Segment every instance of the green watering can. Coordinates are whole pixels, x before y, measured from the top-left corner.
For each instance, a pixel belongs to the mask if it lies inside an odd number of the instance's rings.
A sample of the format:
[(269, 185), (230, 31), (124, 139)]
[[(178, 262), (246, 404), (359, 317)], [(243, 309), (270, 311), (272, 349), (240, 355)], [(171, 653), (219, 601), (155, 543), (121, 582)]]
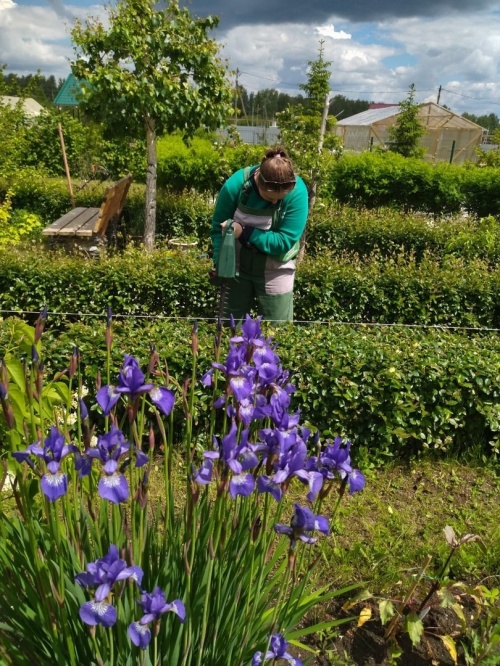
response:
[(226, 220), (226, 225), (223, 232), (222, 242), (219, 250), (219, 254), (216, 271), (217, 277), (222, 280), (233, 279), (239, 275), (236, 269), (236, 261), (235, 240), (233, 224), (233, 220)]

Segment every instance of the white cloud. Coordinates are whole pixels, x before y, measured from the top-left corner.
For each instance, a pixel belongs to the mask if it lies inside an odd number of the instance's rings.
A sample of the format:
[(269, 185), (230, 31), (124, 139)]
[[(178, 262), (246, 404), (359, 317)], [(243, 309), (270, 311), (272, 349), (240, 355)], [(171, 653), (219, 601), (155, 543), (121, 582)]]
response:
[(336, 32), (333, 24), (329, 24), (331, 25), (319, 26), (315, 28), (316, 31), (320, 36), (327, 37), (334, 39), (350, 39), (352, 38), (351, 34), (347, 33), (342, 30)]
[[(53, 74), (57, 78), (66, 78), (70, 71), (69, 61), (74, 56), (69, 33), (75, 15), (83, 17), (92, 10), (94, 15), (103, 15), (103, 7), (83, 8), (79, 6), (67, 6), (62, 15), (56, 11), (56, 6), (38, 5), (17, 5), (10, 0), (0, 0), (0, 62), (7, 63), (7, 72), (13, 72), (25, 75), (40, 69), (45, 76)], [(2, 11), (7, 3), (9, 11)]]
[[(500, 99), (499, 69), (500, 55), (500, 13), (473, 12), (469, 14), (457, 14), (435, 19), (401, 19), (379, 26), (380, 36), (393, 42), (401, 52), (409, 54), (414, 62), (401, 74), (396, 74), (407, 87), (414, 82), (417, 89), (422, 89), (422, 99), (430, 94), (425, 89), (442, 87), (457, 93), (454, 95), (443, 93), (440, 101), (458, 112), (468, 111), (480, 115), (488, 110), (488, 102), (479, 101)], [(493, 104), (488, 111), (500, 114), (500, 109)]]
[[(418, 101), (436, 97), (439, 86), (443, 88), (442, 102), (459, 112), (467, 110), (478, 115), (493, 112), (500, 116), (500, 106), (475, 100), (500, 100), (500, 11), (482, 12), (471, 9), (470, 13), (453, 13), (437, 18), (408, 18), (376, 23), (350, 23), (332, 14), (322, 25), (291, 23), (238, 26), (217, 35), (224, 47), (223, 55), (229, 59), (231, 68), (240, 70), (240, 82), (250, 93), (265, 88), (275, 88), (293, 95), (301, 92), (297, 84), (307, 82), (308, 62), (317, 59), (320, 40), (324, 38), (324, 58), (332, 63), (331, 94), (342, 94), (349, 98), (391, 102), (397, 102), (404, 98), (411, 83), (416, 85)], [(64, 78), (69, 72), (68, 61), (73, 55), (69, 37), (70, 16), (86, 17), (89, 13), (104, 19), (106, 10), (101, 6), (63, 5), (60, 0), (46, 0), (47, 4), (20, 5), (11, 0), (0, 0), (0, 62), (7, 62), (9, 71), (25, 74), (41, 69), (43, 74)]]

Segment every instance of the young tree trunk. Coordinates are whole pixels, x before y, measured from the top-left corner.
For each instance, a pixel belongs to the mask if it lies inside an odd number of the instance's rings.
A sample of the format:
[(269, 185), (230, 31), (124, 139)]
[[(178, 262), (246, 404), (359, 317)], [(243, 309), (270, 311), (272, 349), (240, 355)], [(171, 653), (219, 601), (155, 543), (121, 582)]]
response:
[(154, 249), (155, 241), (156, 220), (157, 180), (157, 161), (156, 138), (156, 128), (154, 119), (148, 116), (145, 121), (146, 129), (147, 153), (146, 195), (145, 200), (144, 244), (146, 249), (150, 251)]
[[(323, 148), (324, 138), (326, 130), (326, 125), (329, 109), (329, 94), (327, 93), (325, 100), (322, 116), (318, 146), (318, 153), (321, 154)], [(309, 215), (314, 207), (316, 201), (317, 191), (317, 181), (314, 177), (309, 189), (308, 212)], [(300, 245), (299, 252), (296, 259), (296, 263), (300, 263), (303, 259), (305, 254), (306, 236), (306, 231), (305, 229), (300, 241)]]

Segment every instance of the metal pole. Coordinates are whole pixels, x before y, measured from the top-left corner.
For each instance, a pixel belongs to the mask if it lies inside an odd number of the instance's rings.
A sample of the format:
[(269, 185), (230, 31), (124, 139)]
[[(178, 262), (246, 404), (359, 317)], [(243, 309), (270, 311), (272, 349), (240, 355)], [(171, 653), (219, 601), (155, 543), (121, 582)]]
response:
[(61, 123), (58, 123), (58, 129), (61, 146), (63, 157), (64, 164), (69, 190), (70, 196), (70, 200), (73, 208), (76, 208), (75, 201), (72, 186), (69, 167), (67, 159), (64, 140)]

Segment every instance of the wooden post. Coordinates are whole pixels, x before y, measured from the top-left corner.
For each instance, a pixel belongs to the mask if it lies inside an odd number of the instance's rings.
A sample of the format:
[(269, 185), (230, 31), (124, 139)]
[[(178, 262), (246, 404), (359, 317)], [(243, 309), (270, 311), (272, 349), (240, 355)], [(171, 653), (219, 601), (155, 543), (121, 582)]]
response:
[(450, 164), (453, 163), (453, 159), (455, 150), (456, 142), (457, 141), (453, 140), (452, 143), (451, 151), (449, 161)]
[(70, 200), (73, 208), (76, 208), (75, 201), (72, 186), (69, 168), (66, 153), (64, 140), (61, 123), (58, 123), (58, 129), (61, 146), (63, 157), (64, 164), (69, 190), (70, 196)]

